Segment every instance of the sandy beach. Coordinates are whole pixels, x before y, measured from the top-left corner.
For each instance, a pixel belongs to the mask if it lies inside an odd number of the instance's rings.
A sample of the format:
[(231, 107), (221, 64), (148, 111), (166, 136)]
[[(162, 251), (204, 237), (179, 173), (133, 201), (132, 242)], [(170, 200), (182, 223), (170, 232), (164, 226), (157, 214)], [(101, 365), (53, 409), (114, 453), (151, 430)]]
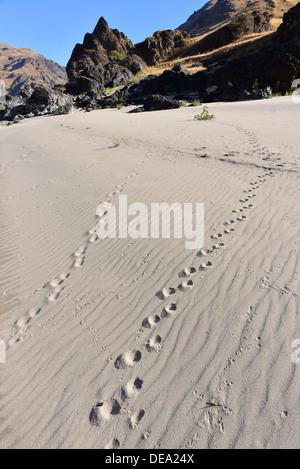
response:
[[(6, 363), (0, 364), (0, 447), (5, 448), (61, 449), (98, 448), (126, 449), (269, 448), (299, 448), (299, 389), (300, 365), (292, 362), (292, 342), (300, 338), (299, 311), (300, 282), (299, 127), (300, 105), (293, 104), (291, 96), (250, 102), (208, 104), (216, 118), (206, 122), (193, 120), (202, 107), (186, 107), (176, 110), (132, 114), (125, 108), (28, 119), (17, 125), (0, 128), (1, 159), (0, 164), (0, 261), (1, 337), (6, 343)], [(98, 204), (104, 202), (117, 203), (119, 195), (127, 195), (129, 203), (205, 203), (205, 241), (202, 249), (186, 250), (184, 239), (99, 239), (96, 233)]]

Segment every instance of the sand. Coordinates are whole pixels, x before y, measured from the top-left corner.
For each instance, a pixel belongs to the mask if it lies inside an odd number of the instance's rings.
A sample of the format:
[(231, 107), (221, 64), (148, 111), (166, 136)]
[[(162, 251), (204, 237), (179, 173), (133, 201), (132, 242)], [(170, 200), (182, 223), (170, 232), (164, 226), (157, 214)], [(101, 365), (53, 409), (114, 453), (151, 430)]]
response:
[[(73, 113), (67, 116), (33, 118), (13, 126), (0, 128), (1, 162), (0, 210), (1, 240), (0, 257), (1, 339), (6, 341), (6, 364), (0, 364), (1, 386), (0, 446), (6, 448), (140, 448), (144, 449), (251, 448), (299, 448), (299, 387), (300, 365), (292, 362), (292, 342), (300, 337), (299, 314), (300, 274), (299, 177), (300, 159), (299, 106), (286, 97), (254, 102), (209, 104), (209, 110), (217, 116), (215, 120), (202, 122), (192, 119), (201, 107), (128, 115), (128, 109)], [(119, 195), (127, 195), (129, 203), (205, 203), (205, 241), (202, 249), (186, 250), (184, 239), (98, 239), (95, 230), (97, 223), (96, 208), (100, 202), (117, 203)], [(111, 142), (116, 138), (123, 141), (117, 148)]]

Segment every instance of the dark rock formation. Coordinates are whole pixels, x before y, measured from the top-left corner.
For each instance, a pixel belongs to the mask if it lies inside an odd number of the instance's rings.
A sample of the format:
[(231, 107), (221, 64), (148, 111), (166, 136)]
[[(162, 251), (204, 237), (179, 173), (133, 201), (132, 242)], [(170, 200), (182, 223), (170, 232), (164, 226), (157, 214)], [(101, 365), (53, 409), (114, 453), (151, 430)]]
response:
[(102, 89), (105, 87), (113, 87), (126, 84), (134, 74), (146, 69), (147, 67), (143, 60), (134, 54), (129, 54), (133, 46), (132, 42), (121, 32), (116, 29), (110, 29), (103, 16), (99, 21), (93, 33), (85, 36), (83, 44), (77, 44), (67, 65), (67, 72), (69, 79), (68, 89), (77, 92), (83, 92)]
[(152, 94), (160, 94), (165, 95), (175, 93), (177, 94), (184, 91), (189, 89), (190, 84), (191, 80), (190, 77), (190, 73), (180, 65), (178, 66), (176, 65), (172, 70), (168, 70), (164, 71), (161, 75), (150, 75), (141, 80), (137, 83), (131, 86), (127, 91), (129, 99), (134, 100), (141, 97), (146, 97)]
[(177, 49), (179, 49), (186, 45), (187, 40), (190, 36), (186, 33), (175, 30), (164, 30), (162, 31), (158, 31), (144, 40), (144, 41), (135, 45), (131, 52), (139, 56), (149, 65), (155, 65), (172, 53)]
[(144, 110), (147, 111), (167, 110), (168, 109), (176, 109), (182, 106), (182, 103), (179, 101), (174, 99), (170, 99), (160, 95), (150, 95), (145, 101), (144, 106)]
[(71, 96), (47, 87), (36, 87), (31, 95), (23, 91), (19, 96), (15, 97), (7, 103), (0, 119), (17, 121), (24, 117), (29, 117), (47, 115), (49, 114), (56, 115), (66, 114), (70, 112), (73, 106), (73, 100)]

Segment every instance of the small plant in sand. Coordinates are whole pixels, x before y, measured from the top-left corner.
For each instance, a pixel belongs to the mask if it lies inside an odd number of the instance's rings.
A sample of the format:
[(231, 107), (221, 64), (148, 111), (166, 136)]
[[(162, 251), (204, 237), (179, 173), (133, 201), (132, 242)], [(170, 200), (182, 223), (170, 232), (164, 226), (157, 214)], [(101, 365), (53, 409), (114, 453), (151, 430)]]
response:
[(117, 109), (120, 110), (124, 107), (123, 106), (121, 103), (118, 103), (116, 106)]
[(112, 141), (112, 142), (114, 146), (115, 147), (119, 147), (121, 145), (122, 141), (122, 140), (118, 138), (114, 138)]
[(207, 120), (214, 119), (215, 117), (215, 115), (209, 113), (208, 111), (208, 107), (206, 106), (205, 105), (201, 114), (198, 114), (194, 116), (195, 120)]
[(201, 105), (201, 101), (199, 100), (194, 100), (192, 104), (194, 105), (192, 106), (197, 106)]
[(224, 407), (223, 404), (222, 404), (215, 399), (211, 400), (213, 401), (208, 402), (208, 405), (215, 407), (219, 407), (223, 408)]

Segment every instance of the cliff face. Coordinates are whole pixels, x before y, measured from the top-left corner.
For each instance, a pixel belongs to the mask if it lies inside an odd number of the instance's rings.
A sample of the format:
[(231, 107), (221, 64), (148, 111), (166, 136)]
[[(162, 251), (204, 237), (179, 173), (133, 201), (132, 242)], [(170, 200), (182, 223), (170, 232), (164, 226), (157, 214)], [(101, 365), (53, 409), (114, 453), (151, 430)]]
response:
[(175, 30), (165, 30), (161, 31), (158, 31), (144, 40), (144, 41), (135, 45), (132, 51), (133, 52), (143, 58), (144, 61), (149, 65), (155, 65), (161, 61), (162, 59), (166, 57), (176, 49), (184, 46), (188, 38), (190, 37), (189, 34)]
[(67, 65), (67, 72), (71, 87), (78, 91), (89, 91), (93, 89), (103, 89), (104, 87), (122, 85), (126, 83), (133, 75), (147, 68), (143, 60), (137, 56), (129, 53), (133, 46), (132, 42), (121, 32), (116, 29), (111, 29), (102, 16), (92, 34), (86, 34), (84, 38), (83, 44), (77, 44), (74, 49), (70, 59)]
[(284, 13), (297, 4), (299, 0), (257, 0), (253, 1), (245, 0), (211, 0), (199, 10), (193, 13), (187, 21), (177, 28), (180, 30), (187, 32), (192, 35), (197, 35), (205, 33), (214, 28), (222, 25), (222, 23), (230, 20), (230, 18), (241, 13), (251, 13), (256, 10), (256, 11), (267, 12), (275, 19), (282, 19)]
[(42, 55), (25, 48), (14, 48), (4, 44), (0, 43), (0, 79), (5, 80), (6, 92), (13, 96), (18, 94), (25, 85), (29, 85), (32, 88), (39, 85), (49, 86), (53, 86), (56, 84), (65, 84), (67, 81), (67, 76), (65, 68), (47, 59)]

